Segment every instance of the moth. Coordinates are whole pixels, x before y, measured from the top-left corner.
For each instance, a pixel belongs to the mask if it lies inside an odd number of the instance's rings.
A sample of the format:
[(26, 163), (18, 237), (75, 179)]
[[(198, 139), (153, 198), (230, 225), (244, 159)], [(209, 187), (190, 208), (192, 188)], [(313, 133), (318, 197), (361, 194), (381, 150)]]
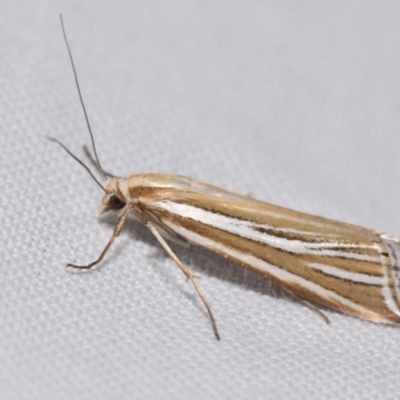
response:
[(199, 245), (279, 285), (287, 292), (318, 313), (329, 323), (329, 318), (313, 304), (320, 304), (373, 322), (393, 324), (400, 324), (400, 294), (399, 287), (400, 271), (400, 239), (382, 232), (295, 211), (260, 201), (182, 176), (165, 174), (134, 174), (126, 178), (113, 176), (104, 171), (99, 161), (91, 128), (82, 97), (72, 56), (61, 17), (62, 29), (90, 136), (95, 160), (91, 159), (105, 180), (104, 186), (94, 175), (89, 168), (56, 139), (48, 138), (61, 146), (86, 169), (104, 193), (98, 212), (102, 214), (111, 211), (116, 213), (119, 220), (109, 241), (97, 260), (87, 265), (66, 264), (72, 268), (89, 269), (101, 262), (114, 241), (120, 234), (128, 216), (134, 214), (150, 231), (192, 284), (207, 310), (216, 339), (220, 338), (213, 313), (194, 275), (179, 259), (168, 244), (169, 240)]

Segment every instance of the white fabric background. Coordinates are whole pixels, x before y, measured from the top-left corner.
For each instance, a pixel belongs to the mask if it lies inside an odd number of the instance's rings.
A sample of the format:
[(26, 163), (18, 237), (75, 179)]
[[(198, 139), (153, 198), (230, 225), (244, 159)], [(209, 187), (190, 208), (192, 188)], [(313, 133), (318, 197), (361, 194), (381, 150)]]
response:
[(193, 0), (113, 1), (24, 1), (2, 0), (0, 8), (0, 167), (0, 399), (278, 399), (399, 398), (400, 329), (376, 325), (329, 310), (330, 327), (307, 308), (269, 288), (268, 283), (200, 249), (173, 247), (181, 258), (202, 279), (201, 284), (212, 305), (223, 340), (215, 341), (205, 310), (189, 284), (145, 228), (130, 222), (97, 272), (76, 275), (65, 271), (65, 262), (87, 263), (97, 257), (112, 233), (115, 217), (95, 218), (101, 192), (84, 170), (57, 146), (43, 139), (45, 135), (55, 136), (81, 156), (81, 145), (89, 141), (57, 15), (62, 11), (103, 166), (122, 175), (141, 172), (165, 172), (182, 174), (280, 205), (400, 235), (400, 23), (400, 7), (397, 1), (197, 1)]

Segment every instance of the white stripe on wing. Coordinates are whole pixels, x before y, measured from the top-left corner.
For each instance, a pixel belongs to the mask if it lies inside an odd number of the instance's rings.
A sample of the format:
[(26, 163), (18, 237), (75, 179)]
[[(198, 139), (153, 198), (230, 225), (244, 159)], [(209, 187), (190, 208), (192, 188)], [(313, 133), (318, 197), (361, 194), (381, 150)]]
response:
[[(325, 243), (309, 243), (296, 239), (287, 239), (282, 237), (269, 234), (265, 231), (275, 231), (281, 235), (285, 233), (284, 229), (270, 226), (250, 221), (237, 219), (216, 213), (197, 207), (191, 205), (178, 203), (166, 200), (164, 201), (155, 202), (154, 206), (158, 207), (172, 214), (177, 215), (183, 218), (194, 220), (202, 224), (228, 232), (236, 236), (262, 243), (275, 248), (288, 252), (298, 254), (308, 254), (332, 257), (338, 257), (371, 262), (380, 263), (380, 258), (371, 256), (367, 254), (362, 254), (331, 249), (338, 246), (342, 248), (347, 246), (349, 249), (359, 247), (359, 244)], [(305, 233), (299, 231), (291, 230), (291, 233), (300, 235)]]

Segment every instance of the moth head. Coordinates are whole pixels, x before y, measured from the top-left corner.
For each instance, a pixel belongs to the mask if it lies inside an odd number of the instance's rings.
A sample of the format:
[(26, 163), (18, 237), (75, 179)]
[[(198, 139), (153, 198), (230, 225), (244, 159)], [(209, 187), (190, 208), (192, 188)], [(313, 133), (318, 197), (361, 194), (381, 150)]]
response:
[(111, 180), (107, 181), (105, 193), (102, 199), (102, 201), (98, 209), (98, 213), (99, 215), (109, 211), (114, 211), (118, 215), (122, 214), (126, 207), (128, 203), (129, 197), (129, 192), (127, 183), (125, 179), (121, 178), (112, 178)]

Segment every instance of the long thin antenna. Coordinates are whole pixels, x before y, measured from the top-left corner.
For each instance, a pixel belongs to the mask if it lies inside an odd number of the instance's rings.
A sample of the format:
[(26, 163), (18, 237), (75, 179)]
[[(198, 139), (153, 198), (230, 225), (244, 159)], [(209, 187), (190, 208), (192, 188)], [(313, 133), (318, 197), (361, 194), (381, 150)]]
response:
[(100, 187), (105, 193), (106, 191), (105, 187), (98, 181), (98, 180), (94, 175), (87, 165), (85, 164), (76, 156), (63, 144), (58, 140), (54, 138), (50, 137), (46, 137), (47, 140), (54, 142), (58, 144), (73, 158), (81, 165), (84, 167), (93, 179)]
[[(93, 157), (90, 151), (86, 145), (84, 145), (83, 148), (84, 152), (89, 159), (93, 166), (99, 171), (99, 167), (96, 161)], [(110, 173), (105, 170), (103, 170), (104, 174), (108, 177), (110, 178), (114, 178), (118, 176)]]
[(97, 153), (96, 148), (92, 131), (91, 127), (87, 113), (84, 103), (79, 84), (76, 70), (72, 55), (66, 34), (63, 21), (62, 15), (60, 13), (60, 19), (64, 38), (67, 48), (72, 67), (77, 88), (81, 104), (83, 109), (86, 122), (89, 131), (92, 144), (93, 151), (100, 171), (106, 181), (108, 180), (101, 165)]

